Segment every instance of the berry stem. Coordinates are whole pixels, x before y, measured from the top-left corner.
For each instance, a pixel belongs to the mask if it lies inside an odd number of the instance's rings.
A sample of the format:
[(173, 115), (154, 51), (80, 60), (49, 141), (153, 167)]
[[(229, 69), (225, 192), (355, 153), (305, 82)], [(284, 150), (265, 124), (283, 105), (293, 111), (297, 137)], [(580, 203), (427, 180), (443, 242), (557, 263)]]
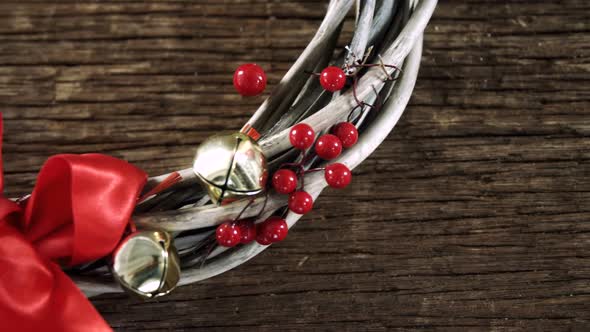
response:
[(233, 221), (233, 223), (237, 222), (241, 217), (246, 210), (252, 205), (255, 200), (256, 199), (250, 199), (248, 203), (246, 205), (235, 218)]
[(321, 171), (324, 171), (325, 169), (325, 167), (320, 167), (322, 168), (315, 168), (307, 170), (304, 171), (304, 175), (305, 174)]

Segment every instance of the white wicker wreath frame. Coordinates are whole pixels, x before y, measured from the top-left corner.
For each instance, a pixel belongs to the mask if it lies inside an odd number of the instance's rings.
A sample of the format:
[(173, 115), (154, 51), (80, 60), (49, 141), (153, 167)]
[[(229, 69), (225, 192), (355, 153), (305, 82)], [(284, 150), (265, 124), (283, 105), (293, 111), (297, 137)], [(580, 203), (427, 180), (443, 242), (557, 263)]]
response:
[[(363, 55), (376, 40), (382, 38), (377, 58), (387, 64), (401, 67), (404, 71), (395, 82), (388, 81), (389, 76), (395, 74), (392, 68), (372, 67), (360, 74), (355, 93), (358, 99), (368, 102), (375, 101), (375, 91), (386, 97), (383, 106), (371, 118), (361, 117), (355, 125), (362, 126), (357, 144), (346, 150), (338, 159), (330, 162), (340, 162), (353, 169), (368, 157), (390, 133), (402, 115), (410, 98), (416, 81), (422, 53), (422, 39), (424, 30), (436, 6), (436, 0), (357, 0), (357, 14), (355, 31), (347, 53), (340, 64), (352, 71), (357, 69), (345, 66), (351, 64), (355, 55)], [(354, 4), (355, 0), (331, 0), (325, 17), (313, 39), (270, 95), (253, 115), (247, 124), (258, 128), (263, 137), (259, 142), (270, 165), (297, 158), (297, 154), (291, 151), (288, 135), (290, 126), (299, 122), (307, 123), (318, 133), (326, 132), (332, 125), (347, 118), (352, 109), (358, 105), (352, 90), (326, 97), (323, 93), (313, 95), (315, 99), (309, 100), (310, 93), (313, 89), (307, 70), (324, 68), (331, 61), (335, 41), (339, 35), (341, 24)], [(215, 226), (225, 221), (234, 218), (241, 212), (243, 217), (256, 217), (258, 223), (286, 205), (286, 197), (270, 191), (266, 196), (257, 198), (246, 208), (250, 200), (244, 200), (221, 206), (207, 204), (208, 200), (203, 198), (188, 206), (156, 212), (141, 212), (133, 217), (138, 228), (159, 229), (167, 231), (177, 236), (187, 231), (194, 232), (189, 236), (177, 237), (175, 241), (179, 251), (211, 238)], [(268, 247), (253, 242), (233, 248), (218, 247), (204, 253), (203, 262), (182, 270), (180, 285), (191, 284), (217, 275), (236, 267), (254, 257)], [(83, 274), (71, 273), (72, 278), (83, 292), (88, 296), (122, 291), (105, 268), (98, 268), (95, 273)], [(321, 172), (305, 174), (305, 190), (316, 199), (327, 185)], [(171, 188), (168, 197), (174, 197), (177, 192), (198, 186), (192, 169), (177, 170), (183, 180)], [(146, 190), (154, 187), (169, 175), (165, 175), (149, 178)], [(288, 211), (286, 219), (290, 228), (300, 219), (300, 215)], [(319, 98), (329, 98), (326, 105), (312, 112), (308, 111)], [(290, 112), (297, 116), (283, 119)], [(204, 191), (196, 189), (202, 197)], [(315, 158), (316, 165), (323, 165)]]

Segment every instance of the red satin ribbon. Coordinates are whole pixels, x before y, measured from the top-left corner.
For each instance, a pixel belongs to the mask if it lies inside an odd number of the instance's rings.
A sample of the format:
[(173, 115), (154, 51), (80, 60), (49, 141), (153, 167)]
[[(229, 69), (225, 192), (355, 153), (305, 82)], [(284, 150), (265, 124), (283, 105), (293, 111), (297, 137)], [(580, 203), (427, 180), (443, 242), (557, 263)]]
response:
[[(57, 155), (50, 158), (42, 168), (30, 198), (18, 204), (0, 195), (0, 331), (97, 332), (112, 331), (93, 306), (61, 269), (59, 264), (70, 266), (98, 259), (111, 253), (120, 240), (127, 225), (139, 194), (148, 178), (143, 171), (122, 160), (99, 154)], [(2, 121), (0, 116), (0, 192), (3, 188), (1, 154)]]

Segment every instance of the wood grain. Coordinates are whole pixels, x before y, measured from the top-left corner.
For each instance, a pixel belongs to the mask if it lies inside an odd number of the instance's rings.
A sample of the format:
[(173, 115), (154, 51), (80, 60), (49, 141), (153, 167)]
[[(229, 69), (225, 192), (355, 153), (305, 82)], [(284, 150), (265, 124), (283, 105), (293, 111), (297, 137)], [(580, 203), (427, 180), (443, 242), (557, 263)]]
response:
[[(586, 331), (590, 329), (590, 7), (584, 0), (556, 1), (441, 1), (425, 37), (423, 65), (411, 104), (399, 125), (380, 149), (356, 171), (353, 185), (345, 191), (325, 191), (312, 214), (295, 227), (289, 238), (237, 269), (196, 285), (184, 287), (158, 302), (142, 303), (121, 295), (104, 295), (93, 302), (116, 331), (271, 330), (389, 331), (394, 330), (545, 331)], [(241, 99), (231, 85), (232, 70), (242, 62), (255, 61), (267, 70), (272, 88), (312, 37), (328, 2), (263, 0), (193, 1), (3, 1), (0, 5), (0, 104), (5, 117), (4, 156), (8, 194), (14, 196), (28, 192), (43, 161), (53, 153), (103, 152), (127, 159), (155, 175), (189, 165), (195, 146), (214, 131), (240, 128), (263, 98)], [(346, 26), (340, 46), (351, 36), (351, 26)]]

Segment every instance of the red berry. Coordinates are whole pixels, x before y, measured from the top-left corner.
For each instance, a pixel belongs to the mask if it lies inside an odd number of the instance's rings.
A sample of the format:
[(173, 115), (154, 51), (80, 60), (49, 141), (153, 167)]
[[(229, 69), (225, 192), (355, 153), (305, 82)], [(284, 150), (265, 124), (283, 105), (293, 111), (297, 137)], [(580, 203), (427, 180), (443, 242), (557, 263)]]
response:
[(281, 169), (277, 171), (273, 174), (272, 182), (273, 186), (277, 192), (283, 194), (287, 194), (292, 192), (296, 189), (297, 185), (297, 177), (296, 173), (288, 169)]
[(325, 134), (318, 139), (315, 146), (315, 151), (319, 157), (325, 160), (329, 160), (333, 159), (337, 157), (341, 154), (342, 150), (342, 143), (339, 138), (334, 135), (330, 134)]
[(239, 243), (241, 239), (241, 233), (240, 228), (233, 223), (226, 222), (226, 223), (221, 224), (217, 227), (216, 234), (216, 238), (219, 245), (226, 247), (233, 247)]
[(352, 123), (348, 122), (341, 122), (334, 126), (331, 132), (340, 139), (344, 148), (349, 148), (353, 146), (358, 140), (358, 131), (356, 127)]
[(277, 216), (272, 216), (263, 222), (263, 226), (260, 227), (264, 234), (262, 238), (270, 240), (272, 244), (273, 243), (281, 241), (285, 239), (288, 233), (288, 227), (287, 222), (283, 219)]
[(246, 244), (251, 242), (255, 240), (257, 234), (256, 230), (256, 226), (253, 220), (251, 219), (242, 219), (244, 220), (240, 220), (235, 224), (239, 227), (241, 234), (240, 244)]
[(313, 200), (312, 196), (308, 193), (304, 191), (296, 191), (291, 193), (289, 197), (288, 204), (289, 209), (293, 212), (299, 214), (306, 214), (312, 209), (313, 205)]
[(325, 170), (325, 179), (330, 187), (339, 189), (344, 188), (350, 183), (352, 179), (352, 175), (348, 167), (343, 164), (339, 163), (335, 163), (327, 166)]
[(272, 243), (271, 238), (267, 235), (269, 235), (266, 231), (266, 226), (267, 226), (265, 222), (263, 222), (256, 225), (256, 229), (257, 233), (256, 238), (257, 243), (261, 244), (262, 245), (268, 245)]
[(294, 126), (293, 126), (290, 132), (289, 138), (291, 143), (295, 148), (300, 150), (304, 150), (312, 146), (315, 138), (315, 133), (312, 127), (304, 123), (300, 123)]
[(250, 62), (249, 64), (244, 64), (239, 66), (236, 70), (233, 77), (233, 83), (236, 90), (243, 96), (255, 96), (261, 94), (264, 90), (266, 86), (267, 80), (266, 75), (263, 69), (259, 66)]
[(320, 83), (323, 88), (328, 91), (333, 92), (340, 90), (343, 88), (346, 82), (346, 76), (344, 72), (341, 68), (334, 66), (329, 66), (323, 70), (320, 74)]

